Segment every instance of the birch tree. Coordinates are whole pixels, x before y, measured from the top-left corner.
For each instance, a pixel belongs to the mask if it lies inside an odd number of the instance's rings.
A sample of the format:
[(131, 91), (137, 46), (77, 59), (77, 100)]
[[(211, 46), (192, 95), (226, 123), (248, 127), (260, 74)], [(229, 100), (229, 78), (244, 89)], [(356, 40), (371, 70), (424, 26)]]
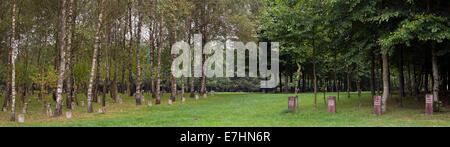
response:
[(62, 106), (63, 100), (62, 96), (63, 90), (64, 74), (66, 69), (65, 64), (65, 50), (66, 26), (66, 5), (66, 0), (61, 0), (60, 20), (60, 33), (59, 37), (60, 47), (60, 62), (58, 78), (57, 87), (57, 93), (56, 106), (55, 110), (54, 117), (58, 117), (62, 115)]
[(87, 98), (88, 108), (88, 112), (91, 113), (93, 112), (92, 102), (93, 92), (93, 87), (96, 70), (97, 59), (98, 55), (98, 50), (100, 42), (100, 32), (103, 19), (102, 20), (103, 14), (103, 6), (104, 0), (100, 0), (99, 9), (99, 13), (96, 31), (95, 37), (94, 50), (92, 62), (92, 66), (91, 66), (89, 82)]
[(11, 55), (11, 107), (11, 118), (10, 120), (14, 122), (15, 120), (15, 97), (16, 93), (15, 82), (15, 69), (16, 69), (15, 65), (15, 61), (16, 57), (17, 47), (15, 39), (15, 25), (16, 17), (15, 19), (16, 7), (16, 2), (17, 1), (13, 0), (12, 17), (12, 25), (11, 30), (12, 28), (11, 39), (11, 46), (12, 50)]
[(137, 54), (136, 57), (137, 74), (136, 93), (136, 105), (141, 105), (141, 67), (141, 62), (140, 57), (141, 59), (140, 53), (141, 55), (140, 48), (141, 38), (142, 20), (143, 19), (141, 10), (142, 4), (142, 0), (138, 0), (138, 24), (137, 36), (136, 41), (137, 39), (136, 45), (137, 43), (136, 54)]

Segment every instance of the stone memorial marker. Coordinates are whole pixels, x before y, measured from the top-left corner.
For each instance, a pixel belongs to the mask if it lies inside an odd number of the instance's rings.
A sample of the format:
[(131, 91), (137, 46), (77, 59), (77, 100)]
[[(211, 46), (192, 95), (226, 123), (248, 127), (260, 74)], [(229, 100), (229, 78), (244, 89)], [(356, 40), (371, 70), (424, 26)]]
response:
[(433, 95), (431, 94), (427, 94), (426, 97), (426, 105), (425, 112), (426, 110), (426, 115), (433, 115), (433, 110), (434, 112), (433, 107)]
[(72, 102), (71, 107), (72, 110), (75, 110), (77, 105), (76, 104), (75, 102)]
[(153, 106), (152, 101), (148, 101), (148, 106), (151, 107)]
[(100, 107), (98, 110), (98, 113), (103, 113), (103, 111)]
[(141, 102), (144, 103), (145, 101), (145, 96), (141, 95)]
[(296, 97), (289, 97), (288, 100), (288, 109), (291, 110), (297, 110), (298, 108), (298, 98)]
[(27, 114), (28, 103), (25, 103), (23, 109), (22, 113), (25, 114)]
[(214, 96), (215, 95), (215, 91), (211, 91), (211, 96)]
[(123, 100), (118, 96), (116, 100), (117, 100), (119, 104), (123, 104)]
[(170, 105), (174, 104), (173, 103), (173, 102), (170, 98), (168, 101), (169, 106)]
[(183, 103), (186, 101), (185, 97), (182, 97), (181, 99)]
[(382, 97), (380, 96), (374, 96), (373, 101), (374, 99), (373, 105), (374, 103), (374, 115), (382, 115), (382, 110), (381, 106), (382, 100), (381, 102)]
[(18, 122), (20, 123), (24, 123), (25, 119), (25, 118), (24, 114), (19, 114), (18, 117)]
[(196, 100), (199, 100), (199, 95), (195, 95)]
[(332, 113), (336, 113), (337, 112), (336, 109), (336, 97), (332, 96), (329, 96), (328, 99), (328, 112)]
[(68, 119), (72, 118), (72, 113), (70, 112), (66, 112), (66, 118)]
[(47, 105), (47, 116), (52, 116), (52, 112), (51, 105), (50, 103), (48, 104)]
[(84, 101), (81, 101), (80, 103), (83, 108), (84, 105)]
[(205, 93), (203, 96), (203, 98), (207, 99), (205, 98), (207, 98), (207, 94)]

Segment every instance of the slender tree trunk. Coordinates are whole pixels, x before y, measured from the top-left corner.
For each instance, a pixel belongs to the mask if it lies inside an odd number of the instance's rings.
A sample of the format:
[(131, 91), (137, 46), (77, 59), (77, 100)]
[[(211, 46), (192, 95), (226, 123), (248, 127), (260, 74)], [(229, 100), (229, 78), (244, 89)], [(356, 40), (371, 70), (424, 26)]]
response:
[(374, 48), (372, 48), (371, 51), (371, 71), (370, 86), (371, 90), (372, 98), (376, 95), (375, 90), (375, 57)]
[(284, 93), (288, 93), (289, 91), (289, 85), (288, 87), (289, 83), (289, 77), (286, 72), (285, 77), (285, 82)]
[(158, 36), (159, 34), (158, 41), (157, 56), (157, 60), (156, 77), (156, 103), (154, 104), (161, 104), (160, 89), (161, 89), (160, 85), (161, 79), (160, 75), (161, 69), (161, 57), (162, 39), (162, 30), (163, 20), (161, 15), (159, 26), (158, 32), (159, 30)]
[(153, 65), (154, 61), (154, 57), (153, 53), (154, 49), (154, 43), (155, 39), (154, 35), (156, 31), (156, 27), (152, 21), (151, 25), (150, 36), (150, 48), (149, 52), (150, 56), (150, 87), (152, 94), (152, 98), (156, 98), (155, 90), (154, 79), (154, 73), (153, 69), (154, 69)]
[(141, 31), (142, 23), (142, 18), (143, 18), (141, 14), (141, 8), (142, 0), (139, 0), (138, 3), (138, 17), (139, 19), (138, 26), (136, 42), (137, 47), (136, 50), (137, 50), (136, 53), (137, 78), (136, 89), (136, 105), (141, 105), (141, 75), (140, 50)]
[(413, 81), (413, 80), (411, 76), (411, 71), (409, 63), (408, 62), (407, 68), (408, 66), (408, 81), (407, 86), (408, 84), (408, 89), (410, 93), (409, 95), (412, 96), (413, 94), (413, 83), (412, 85)]
[(437, 60), (436, 50), (434, 45), (432, 45), (432, 62), (433, 78), (433, 92), (434, 102), (438, 102), (439, 100), (439, 70)]
[(108, 88), (109, 90), (110, 88), (109, 84), (110, 85), (109, 81), (110, 77), (110, 68), (109, 55), (110, 37), (110, 29), (107, 27), (105, 27), (105, 37), (104, 37), (106, 41), (105, 46), (105, 54), (106, 70), (106, 74), (104, 82), (103, 89), (102, 106), (105, 107), (106, 105), (106, 96), (108, 92)]
[(358, 94), (359, 107), (361, 107), (362, 104), (361, 99), (362, 92), (361, 89), (361, 79), (359, 71), (360, 73), (360, 65), (357, 64), (356, 67), (357, 65), (356, 73), (357, 79), (356, 83)]
[[(120, 91), (122, 94), (126, 94), (127, 93), (126, 90), (128, 88), (128, 84), (125, 81), (125, 79), (126, 65), (127, 67), (126, 62), (121, 62), (121, 78), (120, 87)], [(128, 27), (125, 22), (129, 22), (125, 18), (123, 28), (120, 30), (124, 30), (122, 32), (122, 47), (123, 53), (127, 52), (126, 43), (126, 36)], [(122, 59), (126, 59), (124, 54), (121, 54)]]
[(402, 105), (402, 101), (405, 95), (404, 88), (405, 90), (404, 85), (404, 77), (403, 62), (403, 48), (401, 48), (400, 51), (399, 68), (398, 66), (399, 70), (400, 86), (400, 94), (399, 103), (401, 107)]
[(350, 98), (351, 96), (350, 93), (350, 89), (351, 85), (350, 78), (350, 73), (349, 68), (346, 74), (347, 76), (346, 80), (347, 78), (347, 98), (351, 99)]
[[(177, 78), (171, 74), (172, 75), (171, 78), (171, 99), (174, 103), (176, 101), (177, 91), (177, 84), (176, 82)], [(176, 30), (173, 28), (170, 30), (173, 31), (172, 35), (174, 36), (169, 38), (171, 38), (170, 44), (170, 48), (175, 41), (176, 41), (177, 37), (176, 37), (177, 35)], [(176, 56), (172, 54), (170, 55), (171, 59), (171, 63), (172, 62), (175, 60)]]
[(383, 90), (379, 90), (383, 88), (383, 63), (382, 56), (380, 53), (379, 60), (380, 58), (379, 63), (380, 61), (379, 66), (379, 72), (380, 70), (379, 75), (378, 87), (380, 88), (378, 91), (378, 95), (382, 95), (381, 91)]
[(15, 97), (16, 93), (15, 82), (15, 61), (17, 49), (17, 46), (15, 40), (15, 25), (16, 17), (15, 19), (16, 7), (16, 2), (17, 1), (13, 0), (13, 4), (12, 19), (12, 25), (11, 30), (12, 28), (11, 39), (11, 46), (12, 50), (11, 55), (11, 107), (11, 117), (10, 121), (15, 121)]
[(302, 87), (301, 91), (304, 92), (306, 92), (306, 86), (307, 88), (306, 83), (306, 74), (304, 70), (303, 70), (302, 74), (303, 72), (302, 77)]
[(385, 112), (386, 112), (387, 109), (386, 104), (387, 100), (389, 97), (390, 92), (389, 77), (389, 65), (388, 58), (389, 58), (387, 54), (382, 54), (383, 68), (383, 88), (382, 105), (382, 111)]
[(66, 67), (67, 77), (66, 83), (67, 88), (66, 101), (66, 106), (68, 109), (72, 109), (72, 105), (73, 93), (73, 83), (71, 69), (72, 71), (72, 60), (71, 62), (72, 54), (71, 56), (72, 51), (71, 47), (72, 43), (72, 29), (74, 24), (73, 17), (73, 6), (74, 0), (70, 0), (69, 9), (68, 19), (69, 25), (68, 24), (67, 44), (67, 50), (66, 48), (67, 56), (67, 63)]
[(295, 93), (296, 98), (298, 98), (298, 94), (299, 92), (298, 91), (300, 90), (298, 90), (300, 86), (299, 84), (300, 82), (301, 66), (300, 63), (297, 63), (298, 70), (297, 71), (296, 79), (295, 82), (296, 80)]
[(429, 84), (428, 86), (429, 82), (429, 77), (428, 72), (425, 72), (423, 77), (424, 81), (423, 87), (425, 92), (425, 93), (429, 93)]
[(413, 65), (413, 96), (415, 101), (418, 101), (419, 85), (419, 83), (418, 74), (416, 69), (416, 65)]
[(66, 25), (66, 8), (65, 3), (66, 5), (66, 0), (61, 0), (61, 6), (60, 25), (61, 25), (60, 32), (59, 40), (60, 44), (60, 63), (58, 79), (57, 88), (57, 101), (55, 110), (54, 115), (54, 117), (58, 117), (62, 115), (63, 99), (62, 97), (63, 89), (64, 76), (66, 68), (65, 67), (65, 49), (66, 27), (65, 29)]
[[(96, 67), (96, 71), (94, 83), (93, 96), (93, 102), (98, 103), (99, 101), (98, 95), (99, 91), (99, 87), (100, 73), (100, 67), (101, 57), (100, 59), (101, 55), (101, 50), (99, 53), (98, 51), (97, 58)], [(99, 49), (103, 48), (102, 47), (102, 45), (99, 41)]]
[[(111, 82), (112, 88), (111, 95), (115, 102), (116, 102), (120, 101), (117, 99), (119, 98), (118, 95), (117, 76), (118, 68), (117, 51), (117, 49), (120, 47), (116, 47), (114, 50), (113, 58), (114, 60), (114, 72), (113, 79), (112, 84)], [(120, 23), (116, 29), (117, 31), (119, 27), (120, 29)], [(116, 38), (115, 36), (115, 40), (116, 40), (120, 39), (118, 37)], [(120, 35), (120, 32), (119, 33)]]
[(133, 83), (132, 70), (132, 65), (133, 59), (132, 61), (133, 52), (132, 54), (133, 48), (133, 35), (132, 18), (132, 1), (129, 1), (128, 6), (128, 17), (129, 23), (128, 21), (130, 37), (129, 46), (129, 53), (128, 51), (129, 58), (128, 75), (128, 84), (127, 91), (129, 92), (129, 96), (133, 96), (132, 87)]
[[(196, 79), (194, 75), (194, 64), (192, 64), (191, 65), (191, 74), (190, 89), (190, 97), (193, 98), (195, 97), (195, 87), (194, 82), (195, 84), (195, 79)], [(189, 32), (188, 42), (190, 45), (191, 47), (191, 35)], [(193, 60), (194, 58), (193, 56), (191, 58), (190, 57), (191, 63), (195, 63), (194, 62)], [(190, 50), (189, 50), (191, 54), (192, 52), (191, 48)], [(190, 27), (192, 25), (189, 25), (189, 29)]]
[(8, 107), (11, 96), (11, 69), (10, 71), (11, 67), (12, 51), (11, 49), (10, 51), (8, 51), (9, 54), (8, 57), (7, 76), (7, 81), (5, 93), (5, 97), (2, 109), (3, 112), (7, 112)]
[(100, 32), (103, 19), (102, 20), (103, 14), (103, 6), (104, 0), (101, 0), (100, 5), (100, 11), (98, 19), (97, 28), (95, 37), (94, 52), (92, 64), (90, 73), (90, 77), (88, 91), (87, 97), (88, 109), (88, 113), (92, 113), (93, 112), (92, 101), (92, 93), (94, 81), (94, 76), (95, 78), (97, 60), (98, 50), (100, 42)]
[(314, 107), (317, 108), (317, 80), (316, 69), (315, 52), (315, 48), (312, 50), (314, 50), (313, 53), (314, 51), (313, 55), (314, 53), (313, 57), (314, 55), (313, 65), (313, 69), (314, 85)]
[(280, 93), (283, 93), (283, 87), (282, 80), (283, 82), (282, 78), (282, 74), (280, 72), (279, 76), (279, 80), (280, 78), (279, 83), (279, 87)]

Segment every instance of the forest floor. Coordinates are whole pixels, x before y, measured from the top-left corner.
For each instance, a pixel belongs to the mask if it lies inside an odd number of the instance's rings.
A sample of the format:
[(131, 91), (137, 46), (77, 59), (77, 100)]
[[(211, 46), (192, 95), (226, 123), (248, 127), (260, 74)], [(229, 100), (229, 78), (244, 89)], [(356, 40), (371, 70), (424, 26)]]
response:
[[(33, 102), (30, 104), (28, 114), (25, 115), (25, 123), (9, 122), (10, 112), (0, 112), (0, 127), (7, 127), (117, 127), (311, 127), (315, 126), (322, 127), (332, 127), (336, 126), (347, 127), (358, 126), (367, 127), (402, 127), (406, 126), (419, 127), (425, 126), (430, 127), (439, 126), (446, 127), (450, 127), (450, 112), (448, 108), (442, 112), (436, 113), (432, 116), (426, 116), (424, 109), (424, 102), (415, 102), (411, 100), (413, 98), (406, 98), (402, 107), (398, 106), (394, 97), (389, 100), (387, 113), (381, 116), (373, 116), (373, 111), (370, 93), (364, 92), (361, 98), (361, 105), (356, 93), (351, 93), (352, 97), (348, 99), (345, 92), (340, 94), (340, 99), (337, 103), (337, 114), (333, 114), (327, 113), (327, 107), (323, 101), (323, 93), (319, 93), (317, 101), (318, 107), (314, 109), (314, 96), (311, 92), (299, 95), (299, 110), (295, 112), (288, 111), (287, 108), (288, 103), (287, 98), (293, 94), (236, 93), (216, 93), (215, 97), (209, 96), (206, 99), (201, 97), (198, 101), (187, 96), (186, 102), (182, 103), (179, 99), (172, 105), (167, 104), (169, 94), (165, 95), (162, 100), (163, 104), (151, 107), (146, 105), (136, 106), (134, 98), (122, 96), (124, 100), (124, 104), (115, 104), (111, 103), (106, 113), (99, 113), (96, 111), (100, 108), (100, 104), (94, 103), (94, 109), (96, 113), (88, 114), (86, 104), (84, 107), (78, 106), (76, 110), (63, 109), (63, 114), (67, 111), (71, 111), (73, 116), (70, 120), (63, 117), (56, 118), (49, 117), (42, 113), (42, 105), (37, 102), (36, 98), (32, 98)], [(79, 98), (85, 101), (84, 97), (80, 94)], [(15, 114), (19, 114), (22, 112), (20, 108)], [(146, 95), (146, 104), (150, 97)], [(338, 95), (335, 93), (328, 93), (328, 95)], [(106, 100), (111, 101), (110, 97)], [(53, 102), (52, 107), (55, 106)]]

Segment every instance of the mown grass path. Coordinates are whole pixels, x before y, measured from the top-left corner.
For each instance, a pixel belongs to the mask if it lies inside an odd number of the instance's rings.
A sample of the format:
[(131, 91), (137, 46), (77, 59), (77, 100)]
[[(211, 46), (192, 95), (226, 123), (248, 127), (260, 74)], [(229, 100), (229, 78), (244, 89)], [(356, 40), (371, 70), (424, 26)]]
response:
[[(374, 116), (371, 102), (370, 93), (363, 93), (361, 101), (361, 106), (356, 93), (352, 93), (352, 97), (349, 100), (345, 95), (341, 95), (340, 99), (337, 103), (337, 114), (333, 114), (327, 113), (326, 106), (323, 102), (323, 94), (318, 94), (318, 108), (313, 107), (314, 98), (313, 94), (309, 93), (300, 95), (300, 109), (296, 112), (291, 112), (287, 111), (287, 97), (293, 94), (273, 94), (251, 93), (217, 93), (214, 97), (209, 96), (207, 99), (202, 98), (198, 101), (188, 98), (184, 104), (179, 100), (173, 105), (167, 105), (167, 96), (164, 97), (162, 105), (150, 107), (146, 105), (136, 106), (133, 98), (125, 98), (124, 105), (112, 104), (107, 109), (107, 113), (96, 113), (90, 114), (86, 113), (86, 107), (78, 107), (77, 110), (64, 110), (64, 112), (71, 111), (74, 115), (72, 119), (46, 117), (42, 112), (41, 104), (34, 102), (30, 105), (30, 113), (25, 115), (26, 119), (24, 124), (8, 122), (9, 117), (9, 113), (1, 112), (0, 126), (21, 126), (44, 127), (52, 126), (71, 127), (166, 127), (302, 127), (319, 126), (323, 127), (342, 126), (430, 126), (450, 126), (450, 112), (445, 112), (437, 113), (433, 116), (425, 116), (423, 103), (415, 102), (408, 100), (405, 102), (404, 107), (398, 107), (393, 99), (389, 100), (388, 112), (382, 116)], [(99, 104), (94, 104), (94, 110), (98, 110)], [(329, 95), (336, 95), (334, 92)]]

